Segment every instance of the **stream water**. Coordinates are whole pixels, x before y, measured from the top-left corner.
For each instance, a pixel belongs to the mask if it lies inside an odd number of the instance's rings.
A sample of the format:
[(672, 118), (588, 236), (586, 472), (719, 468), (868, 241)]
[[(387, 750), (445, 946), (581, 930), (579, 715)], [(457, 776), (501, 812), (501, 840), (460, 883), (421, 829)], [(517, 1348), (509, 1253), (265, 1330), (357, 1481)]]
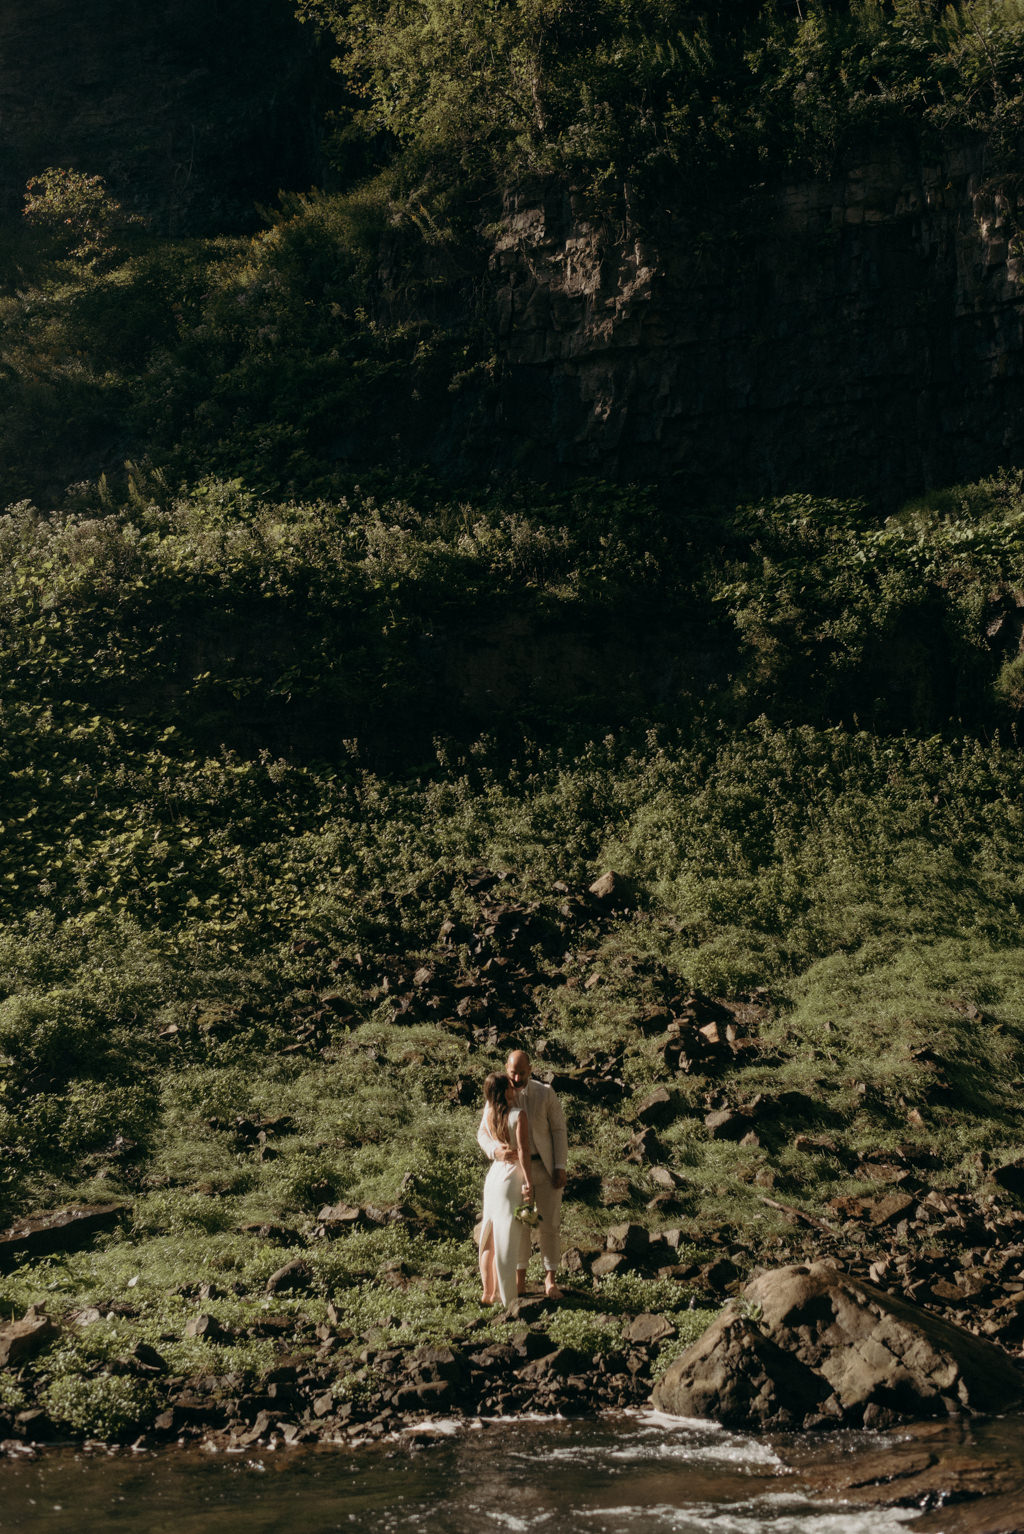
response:
[[(39, 1534), (73, 1529), (78, 1534), (267, 1534), (372, 1531), (376, 1534), (699, 1534), (893, 1534), (915, 1527), (916, 1509), (862, 1508), (810, 1496), (770, 1444), (756, 1438), (648, 1412), (596, 1421), (504, 1421), (459, 1427), (442, 1424), (427, 1444), (406, 1436), (374, 1447), (227, 1454), (56, 1451), (35, 1459), (0, 1461), (0, 1530)], [(844, 1434), (833, 1439), (825, 1452), (837, 1456), (873, 1455), (900, 1436)], [(948, 1521), (928, 1515), (927, 1528), (957, 1534), (959, 1516), (950, 1508)]]

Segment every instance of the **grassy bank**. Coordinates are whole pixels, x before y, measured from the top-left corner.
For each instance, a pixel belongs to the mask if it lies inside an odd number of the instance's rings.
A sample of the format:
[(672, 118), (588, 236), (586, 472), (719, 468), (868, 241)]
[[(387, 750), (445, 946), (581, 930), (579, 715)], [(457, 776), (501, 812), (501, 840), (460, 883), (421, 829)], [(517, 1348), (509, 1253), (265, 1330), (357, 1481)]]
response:
[[(617, 1357), (636, 1312), (665, 1311), (679, 1323), (661, 1350), (667, 1359), (751, 1263), (838, 1244), (868, 1262), (892, 1252), (891, 1230), (851, 1226), (845, 1201), (891, 1193), (894, 1175), (992, 1219), (992, 1171), (1019, 1156), (1024, 974), (1020, 956), (1022, 770), (1014, 743), (1019, 489), (1008, 479), (947, 496), (879, 527), (850, 507), (790, 500), (711, 521), (666, 518), (654, 500), (598, 489), (557, 502), (455, 506), (436, 498), (280, 506), (229, 484), (174, 497), (152, 482), (126, 499), (47, 517), (23, 505), (3, 519), (4, 838), (0, 868), (1, 1197), (7, 1222), (35, 1207), (121, 1201), (124, 1224), (83, 1252), (28, 1262), (0, 1277), (4, 1312), (99, 1313), (4, 1381), (8, 1416), (36, 1399), (62, 1431), (120, 1433), (158, 1415), (167, 1391), (125, 1363), (139, 1341), (157, 1349), (170, 1376), (239, 1377), (254, 1389), (286, 1352), (305, 1356), (341, 1332), (374, 1349), (463, 1339), (489, 1324), (476, 1306), (471, 1236), (483, 1172), (474, 1141), (481, 1081), (515, 1041), (557, 1080), (568, 1112), (573, 1177), (563, 1231), (575, 1265), (575, 1300), (545, 1328), (558, 1345)], [(555, 706), (537, 659), (532, 740), (523, 740), (521, 694), (493, 695), (490, 738), (479, 738), (479, 700), (468, 683), (446, 695), (446, 738), (429, 747), (414, 702), (431, 674), (426, 641), (448, 632), (486, 636), (507, 611), (585, 640), (625, 613), (663, 646), (658, 703), (638, 692), (633, 715), (600, 691)], [(641, 1225), (656, 1244), (603, 1278), (589, 1271), (614, 1226)], [(964, 1232), (924, 1224), (895, 1238), (953, 1261)], [(896, 683), (913, 684), (918, 733), (893, 733)], [(603, 902), (587, 889), (608, 868), (619, 876), (619, 895)], [(294, 1290), (267, 1280), (294, 1259), (302, 1275)], [(338, 1360), (339, 1381), (365, 1368), (355, 1353)], [(713, 1129), (707, 1115), (732, 1110), (737, 1131)], [(721, 1043), (697, 1032), (720, 1019)]]

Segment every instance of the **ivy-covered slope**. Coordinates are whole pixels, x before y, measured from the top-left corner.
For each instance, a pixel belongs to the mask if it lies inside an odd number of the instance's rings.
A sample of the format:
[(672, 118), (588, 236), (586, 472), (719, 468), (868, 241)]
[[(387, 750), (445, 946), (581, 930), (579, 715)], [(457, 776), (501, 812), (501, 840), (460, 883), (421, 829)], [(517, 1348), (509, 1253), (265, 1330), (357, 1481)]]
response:
[[(114, 1325), (71, 1327), (8, 1380), (8, 1416), (42, 1410), (53, 1432), (122, 1434), (158, 1420), (175, 1433), (199, 1376), (229, 1381), (187, 1419), (196, 1430), (261, 1397), (278, 1335), (294, 1353), (354, 1430), (382, 1408), (352, 1349), (458, 1341), (484, 1322), (474, 1306), (471, 1235), (482, 1172), (473, 1138), (482, 1078), (516, 1042), (558, 1081), (569, 1113), (573, 1176), (564, 1229), (578, 1275), (563, 1319), (546, 1325), (547, 1341), (617, 1359), (637, 1310), (711, 1307), (752, 1261), (811, 1246), (866, 1265), (892, 1256), (883, 1200), (900, 1168), (906, 1283), (955, 1271), (967, 1217), (1015, 1240), (1014, 1198), (989, 1177), (1019, 1157), (1024, 1003), (1019, 958), (1022, 772), (1012, 733), (1018, 700), (1020, 488), (1013, 477), (942, 498), (880, 528), (852, 507), (792, 499), (679, 530), (633, 494), (455, 507), (420, 491), (405, 500), (273, 505), (230, 485), (177, 496), (137, 481), (130, 502), (46, 517), (22, 505), (3, 519), (4, 839), (0, 860), (3, 1203), (8, 1221), (36, 1207), (120, 1202), (124, 1224), (76, 1255), (32, 1259), (0, 1278), (7, 1309), (114, 1315)], [(679, 615), (660, 637), (715, 631), (719, 671), (680, 646), (661, 655), (661, 698), (613, 713), (607, 693), (533, 711), (498, 691), (482, 739), (478, 700), (454, 690), (429, 757), (411, 704), (429, 636), (499, 620), (509, 602), (521, 624), (543, 626), (554, 608), (585, 637), (645, 603)], [(637, 1390), (695, 1324), (679, 1321), (633, 1377)], [(643, 1228), (621, 1259), (590, 1269), (628, 1221)], [(337, 1368), (312, 1360), (322, 1338), (341, 1337)], [(308, 750), (315, 709), (324, 721), (318, 754)], [(611, 895), (586, 893), (611, 868)]]

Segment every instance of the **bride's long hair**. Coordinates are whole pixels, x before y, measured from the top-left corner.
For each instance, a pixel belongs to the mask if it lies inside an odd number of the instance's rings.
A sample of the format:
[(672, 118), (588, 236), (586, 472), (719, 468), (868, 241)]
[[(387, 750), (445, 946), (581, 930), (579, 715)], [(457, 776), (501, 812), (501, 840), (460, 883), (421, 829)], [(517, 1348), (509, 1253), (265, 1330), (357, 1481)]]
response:
[(511, 1084), (508, 1075), (504, 1073), (491, 1073), (486, 1079), (484, 1085), (484, 1095), (490, 1117), (493, 1137), (503, 1143), (508, 1144), (508, 1128), (509, 1110), (507, 1102), (507, 1094)]

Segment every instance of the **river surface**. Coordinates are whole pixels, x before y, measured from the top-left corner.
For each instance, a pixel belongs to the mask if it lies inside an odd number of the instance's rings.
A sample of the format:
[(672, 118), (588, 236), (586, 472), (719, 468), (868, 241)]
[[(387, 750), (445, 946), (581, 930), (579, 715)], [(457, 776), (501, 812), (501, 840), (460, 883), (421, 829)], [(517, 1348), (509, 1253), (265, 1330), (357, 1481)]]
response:
[[(459, 1426), (440, 1424), (432, 1437), (407, 1435), (373, 1447), (264, 1451), (253, 1453), (54, 1451), (37, 1458), (0, 1461), (0, 1530), (24, 1534), (236, 1534), (327, 1534), (327, 1530), (361, 1534), (577, 1534), (893, 1534), (925, 1526), (957, 1534), (957, 1509), (920, 1520), (916, 1509), (865, 1508), (808, 1493), (771, 1443), (708, 1425), (641, 1412), (593, 1421), (505, 1421)], [(847, 1460), (899, 1452), (901, 1437), (893, 1435), (841, 1434), (807, 1452)]]

